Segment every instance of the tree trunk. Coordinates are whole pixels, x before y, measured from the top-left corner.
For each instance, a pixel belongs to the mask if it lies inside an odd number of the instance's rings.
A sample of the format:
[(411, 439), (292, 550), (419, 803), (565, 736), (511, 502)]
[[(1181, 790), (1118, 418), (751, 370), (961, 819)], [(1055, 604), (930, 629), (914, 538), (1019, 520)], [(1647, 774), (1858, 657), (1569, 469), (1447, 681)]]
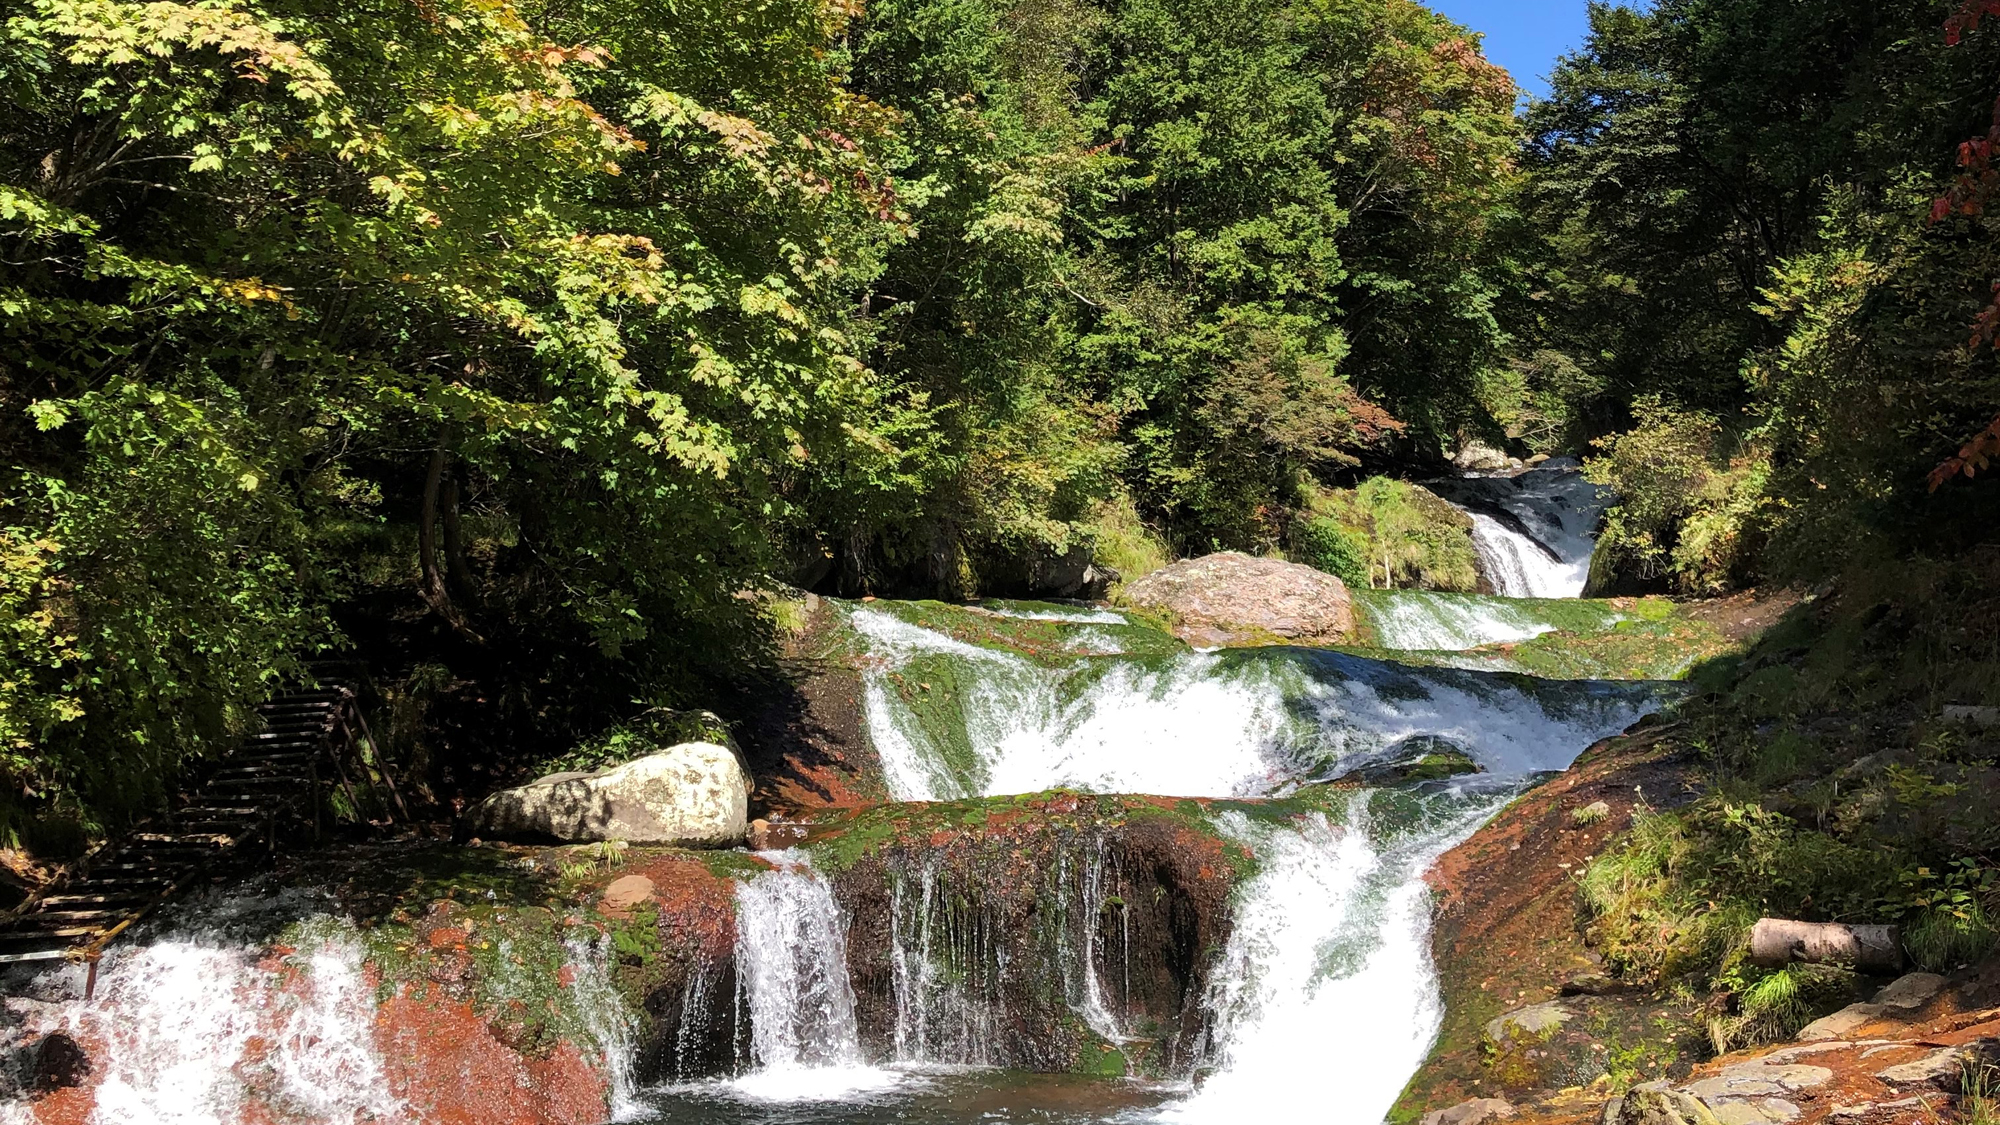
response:
[(420, 592), (427, 604), (457, 632), (477, 644), (482, 640), (470, 627), (451, 599), (438, 563), (437, 529), (440, 491), (447, 455), (441, 445), (433, 451), (427, 470), (419, 517)]
[(1904, 963), (1897, 927), (1890, 925), (1851, 925), (1839, 923), (1813, 923), (1764, 917), (1753, 926), (1748, 959), (1755, 965), (1775, 969), (1795, 961), (1813, 964), (1844, 964), (1863, 971), (1899, 971)]
[(444, 479), (442, 487), (442, 511), (443, 547), (447, 574), (458, 596), (474, 606), (478, 605), (478, 590), (466, 559), (460, 517), (460, 487), (455, 475)]

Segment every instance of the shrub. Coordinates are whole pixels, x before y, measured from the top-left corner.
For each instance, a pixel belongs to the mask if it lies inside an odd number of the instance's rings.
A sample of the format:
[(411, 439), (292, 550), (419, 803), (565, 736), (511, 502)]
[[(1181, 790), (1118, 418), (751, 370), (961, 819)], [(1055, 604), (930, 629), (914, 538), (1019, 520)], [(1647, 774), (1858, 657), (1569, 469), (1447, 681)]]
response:
[(1308, 505), (1311, 514), (1295, 522), (1291, 536), (1292, 555), (1352, 584), (1375, 588), (1418, 588), (1466, 592), (1477, 590), (1478, 578), (1469, 517), (1421, 486), (1385, 477), (1374, 477), (1352, 490), (1309, 490)]
[(1334, 575), (1349, 585), (1369, 586), (1369, 569), (1366, 561), (1369, 545), (1365, 537), (1344, 527), (1337, 521), (1328, 517), (1316, 516), (1302, 520), (1294, 532), (1293, 552), (1297, 561)]
[(1739, 446), (1712, 414), (1679, 409), (1657, 396), (1647, 396), (1634, 403), (1635, 428), (1595, 442), (1602, 455), (1586, 460), (1586, 476), (1618, 494), (1597, 544), (1598, 554), (1615, 573), (1645, 581), (1664, 579), (1684, 593), (1716, 593), (1746, 580), (1765, 537), (1769, 459), (1762, 450)]

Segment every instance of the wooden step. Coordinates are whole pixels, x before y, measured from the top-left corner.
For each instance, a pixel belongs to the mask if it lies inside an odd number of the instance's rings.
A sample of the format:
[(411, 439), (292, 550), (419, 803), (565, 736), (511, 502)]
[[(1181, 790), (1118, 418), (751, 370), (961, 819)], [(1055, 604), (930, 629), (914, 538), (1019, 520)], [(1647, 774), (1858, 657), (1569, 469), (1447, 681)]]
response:
[[(238, 839), (235, 835), (210, 832), (191, 831), (179, 834), (141, 833), (136, 834), (130, 838), (140, 843), (194, 849), (208, 849), (234, 846)], [(197, 825), (186, 825), (193, 829)]]
[(44, 896), (35, 901), (42, 905), (94, 905), (111, 906), (131, 904), (142, 905), (153, 900), (156, 895), (140, 892), (130, 893), (92, 894), (67, 893)]
[[(0, 931), (0, 941), (13, 942), (43, 940), (54, 938), (89, 937), (101, 933), (105, 927), (67, 925), (52, 928), (11, 928)], [(23, 920), (17, 919), (12, 925), (19, 927)]]
[(133, 911), (116, 908), (100, 908), (76, 910), (39, 910), (20, 916), (17, 920), (23, 922), (79, 923), (90, 922), (115, 922), (129, 916)]

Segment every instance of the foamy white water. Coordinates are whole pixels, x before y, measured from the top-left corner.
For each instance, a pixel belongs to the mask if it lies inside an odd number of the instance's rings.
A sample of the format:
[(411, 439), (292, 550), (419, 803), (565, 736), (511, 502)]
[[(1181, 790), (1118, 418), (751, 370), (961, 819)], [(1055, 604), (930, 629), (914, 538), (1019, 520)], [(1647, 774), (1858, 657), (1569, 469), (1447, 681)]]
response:
[(609, 1087), (607, 1106), (612, 1123), (640, 1120), (646, 1108), (636, 1095), (633, 1067), (637, 1047), (634, 1018), (610, 978), (610, 938), (602, 937), (592, 943), (573, 939), (565, 942), (566, 958), (576, 1008), (595, 1047)]
[[(1451, 669), (1414, 669), (1308, 650), (1278, 649), (1186, 654), (1154, 661), (1080, 659), (1056, 668), (962, 642), (865, 607), (850, 618), (882, 664), (868, 674), (864, 703), (871, 739), (898, 800), (922, 800), (1029, 792), (1065, 785), (1097, 792), (1201, 796), (1256, 796), (1353, 768), (1402, 739), (1421, 734), (1448, 738), (1494, 773), (1560, 768), (1589, 743), (1628, 726), (1653, 704), (1649, 686), (1525, 681)], [(949, 662), (959, 695), (925, 721), (898, 693), (888, 675), (922, 660)]]
[(736, 959), (744, 1012), (750, 1021), (754, 1069), (729, 1083), (735, 1094), (766, 1101), (836, 1101), (895, 1084), (898, 1076), (864, 1064), (847, 965), (847, 922), (829, 886), (801, 852), (769, 852), (758, 854), (778, 868), (737, 884)]
[[(1579, 598), (1586, 585), (1598, 524), (1608, 497), (1606, 490), (1585, 480), (1575, 459), (1559, 458), (1514, 476), (1471, 476), (1432, 483), (1433, 490), (1461, 505), (1473, 519), (1472, 538), (1481, 569), (1496, 593), (1506, 597)], [(1517, 529), (1480, 508), (1495, 507), (1519, 521)]]
[(290, 1121), (391, 1120), (404, 1109), (391, 1093), (373, 1037), (375, 998), (362, 973), (363, 951), (352, 928), (328, 919), (309, 928), (312, 936), (292, 958), (290, 975), (267, 967), (265, 946), (232, 939), (224, 926), (196, 924), (143, 944), (115, 948), (102, 960), (95, 999), (83, 1003), (84, 969), (72, 965), (39, 974), (27, 990), (36, 997), (26, 1014), (34, 1035), (61, 1031), (89, 1048), (92, 1064), (104, 1076), (96, 1088), (92, 1125), (238, 1125), (253, 1087), (259, 1101)]
[(1131, 623), (1125, 615), (1113, 610), (1084, 606), (1068, 606), (1051, 603), (1032, 603), (1025, 605), (999, 602), (982, 604), (980, 608), (984, 611), (1011, 618), (1077, 624), (1103, 624), (1122, 625)]
[(1486, 513), (1471, 510), (1473, 545), (1483, 573), (1498, 594), (1504, 597), (1533, 598), (1571, 598), (1581, 596), (1588, 579), (1589, 559), (1567, 560), (1551, 555), (1550, 550)]
[[(1417, 590), (1356, 590), (1354, 598), (1374, 630), (1378, 647), (1399, 650), (1464, 650), (1488, 645), (1520, 642), (1553, 631), (1558, 627), (1538, 603), (1502, 597)], [(1603, 611), (1603, 623), (1608, 626), (1624, 616), (1608, 608)]]
[(1234, 931), (1211, 981), (1208, 1003), (1215, 1019), (1207, 1064), (1215, 1069), (1190, 1097), (1164, 1108), (1160, 1117), (1177, 1125), (1220, 1125), (1246, 1120), (1321, 1120), (1343, 1125), (1371, 1125), (1382, 1120), (1433, 1042), (1442, 1017), (1429, 950), (1429, 894), (1422, 875), (1438, 855), (1471, 832), (1502, 799), (1500, 792), (1434, 800), (1415, 825), (1381, 826), (1371, 805), (1381, 795), (1363, 792), (1352, 797), (1340, 826), (1316, 816), (1289, 823), (1259, 824), (1232, 815), (1221, 826), (1259, 857), (1259, 875), (1237, 893)]

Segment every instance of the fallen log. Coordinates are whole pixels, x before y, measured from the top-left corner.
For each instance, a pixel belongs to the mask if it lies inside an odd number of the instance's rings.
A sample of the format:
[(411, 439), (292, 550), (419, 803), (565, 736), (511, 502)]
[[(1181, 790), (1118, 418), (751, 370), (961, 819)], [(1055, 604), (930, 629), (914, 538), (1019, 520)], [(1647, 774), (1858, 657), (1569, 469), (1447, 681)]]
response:
[(1852, 925), (1840, 923), (1815, 923), (1763, 917), (1752, 928), (1748, 958), (1751, 964), (1767, 968), (1779, 968), (1792, 962), (1847, 965), (1861, 971), (1893, 972), (1902, 969), (1903, 957), (1898, 928), (1892, 925)]

